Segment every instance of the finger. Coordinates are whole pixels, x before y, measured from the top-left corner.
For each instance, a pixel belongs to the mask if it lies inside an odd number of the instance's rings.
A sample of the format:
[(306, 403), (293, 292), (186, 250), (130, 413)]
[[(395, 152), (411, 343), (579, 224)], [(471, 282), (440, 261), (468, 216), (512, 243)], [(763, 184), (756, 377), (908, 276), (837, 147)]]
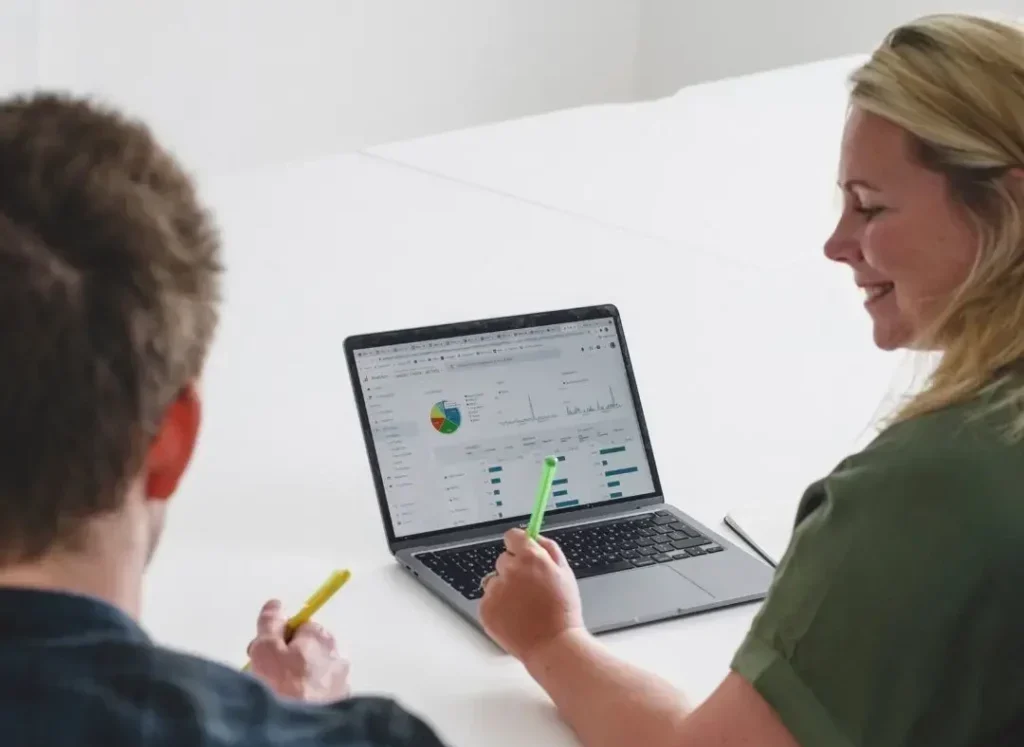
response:
[(315, 621), (310, 621), (305, 624), (308, 630), (308, 634), (314, 636), (330, 649), (336, 648), (336, 643), (334, 635), (325, 627), (321, 624)]
[(515, 528), (508, 531), (504, 536), (504, 543), (507, 551), (513, 555), (524, 552), (528, 549), (530, 542), (528, 535), (521, 529)]
[(279, 600), (273, 599), (264, 604), (261, 610), (257, 622), (257, 637), (264, 637), (283, 638), (286, 624), (286, 620), (282, 610), (282, 605)]
[(248, 655), (253, 667), (258, 670), (271, 669), (275, 666), (274, 662), (280, 658), (287, 650), (286, 644), (282, 638), (268, 636), (255, 639), (249, 646)]
[(297, 651), (307, 666), (314, 662), (322, 662), (331, 656), (334, 649), (333, 636), (329, 640), (327, 632), (318, 624), (310, 622), (299, 627), (288, 646), (290, 650)]
[(499, 577), (503, 575), (507, 576), (512, 573), (515, 558), (507, 553), (503, 553), (497, 560), (495, 569), (497, 574)]
[(569, 567), (569, 564), (560, 546), (553, 540), (543, 536), (538, 538), (538, 543), (558, 565), (562, 567)]
[(480, 588), (485, 591), (486, 591), (488, 585), (497, 578), (497, 571), (491, 571), (483, 576), (480, 582)]

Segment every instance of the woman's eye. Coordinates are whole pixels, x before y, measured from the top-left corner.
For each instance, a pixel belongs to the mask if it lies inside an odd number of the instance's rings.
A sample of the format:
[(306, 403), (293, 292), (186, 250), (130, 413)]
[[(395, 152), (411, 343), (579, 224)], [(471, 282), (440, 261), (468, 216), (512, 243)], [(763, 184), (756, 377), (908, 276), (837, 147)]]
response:
[(855, 212), (866, 217), (868, 221), (885, 211), (884, 207), (878, 207), (859, 206), (855, 208)]

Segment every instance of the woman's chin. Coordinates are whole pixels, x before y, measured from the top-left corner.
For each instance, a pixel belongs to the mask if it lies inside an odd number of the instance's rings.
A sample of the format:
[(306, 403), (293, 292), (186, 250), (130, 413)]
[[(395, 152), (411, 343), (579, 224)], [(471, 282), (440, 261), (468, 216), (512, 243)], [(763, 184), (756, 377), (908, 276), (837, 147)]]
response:
[(912, 346), (913, 336), (912, 332), (907, 325), (889, 320), (874, 318), (873, 337), (876, 347), (884, 351), (893, 351)]

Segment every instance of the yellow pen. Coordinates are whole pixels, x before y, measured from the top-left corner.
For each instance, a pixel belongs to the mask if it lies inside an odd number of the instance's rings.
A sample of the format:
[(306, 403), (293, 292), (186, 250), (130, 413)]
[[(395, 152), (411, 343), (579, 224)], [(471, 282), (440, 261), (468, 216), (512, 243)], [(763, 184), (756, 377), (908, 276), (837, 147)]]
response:
[[(351, 573), (347, 570), (334, 570), (328, 578), (307, 600), (301, 609), (286, 622), (284, 636), (286, 642), (290, 641), (297, 629), (310, 620), (315, 613), (350, 579)], [(251, 666), (251, 661), (243, 667), (243, 671), (248, 671)]]

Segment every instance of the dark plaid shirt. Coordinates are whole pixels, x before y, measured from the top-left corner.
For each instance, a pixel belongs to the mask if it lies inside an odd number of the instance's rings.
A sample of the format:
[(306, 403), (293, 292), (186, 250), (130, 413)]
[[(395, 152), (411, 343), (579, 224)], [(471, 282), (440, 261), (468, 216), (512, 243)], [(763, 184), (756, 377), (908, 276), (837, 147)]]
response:
[(189, 747), (233, 745), (265, 747), (441, 747), (441, 743), (424, 724), (387, 699), (356, 698), (323, 707), (280, 700), (254, 678), (213, 663), (156, 647), (133, 621), (114, 608), (91, 598), (27, 590), (0, 589), (0, 744), (4, 747)]

